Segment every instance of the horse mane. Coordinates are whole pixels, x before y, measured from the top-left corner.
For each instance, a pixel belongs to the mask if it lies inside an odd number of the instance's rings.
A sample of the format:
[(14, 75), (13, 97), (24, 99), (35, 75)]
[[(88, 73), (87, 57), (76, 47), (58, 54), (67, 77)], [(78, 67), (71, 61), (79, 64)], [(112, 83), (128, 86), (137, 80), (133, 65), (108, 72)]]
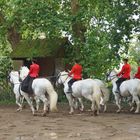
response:
[(62, 74), (67, 75), (69, 73), (65, 71), (62, 71), (61, 74), (64, 73)]
[(19, 76), (19, 72), (14, 70), (10, 72), (12, 73), (10, 74), (14, 74), (15, 76)]
[(29, 70), (27, 66), (22, 66), (20, 70), (20, 77), (23, 81), (28, 74), (29, 72)]
[(27, 66), (22, 66), (21, 69), (25, 70), (29, 70)]

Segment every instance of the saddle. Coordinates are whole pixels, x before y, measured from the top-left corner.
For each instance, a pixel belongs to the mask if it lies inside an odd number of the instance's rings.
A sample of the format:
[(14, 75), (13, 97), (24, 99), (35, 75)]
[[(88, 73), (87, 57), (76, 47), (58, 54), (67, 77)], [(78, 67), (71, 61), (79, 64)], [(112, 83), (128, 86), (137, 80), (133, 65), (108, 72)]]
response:
[(21, 90), (31, 95), (33, 94), (32, 83), (35, 78), (31, 77), (28, 75), (23, 81), (21, 84)]

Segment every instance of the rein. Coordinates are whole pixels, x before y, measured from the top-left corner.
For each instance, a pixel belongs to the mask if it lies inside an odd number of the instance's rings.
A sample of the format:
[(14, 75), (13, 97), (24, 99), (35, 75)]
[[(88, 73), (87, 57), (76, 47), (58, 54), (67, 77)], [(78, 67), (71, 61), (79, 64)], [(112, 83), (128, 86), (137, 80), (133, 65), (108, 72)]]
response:
[(113, 77), (111, 79), (111, 81), (117, 77), (116, 75), (113, 75), (109, 77)]
[(110, 71), (107, 75), (107, 77), (110, 77), (110, 79), (109, 81), (111, 81), (117, 77), (117, 75), (115, 74), (111, 76), (110, 76), (111, 72)]
[(47, 78), (54, 78), (58, 76), (56, 76), (47, 76)]
[[(58, 76), (56, 80), (57, 81), (60, 77), (60, 79), (63, 85), (65, 83), (69, 76), (68, 75), (69, 74), (62, 74), (64, 75), (58, 74)], [(67, 78), (63, 81), (65, 82), (63, 82), (60, 76), (64, 76), (67, 75)]]
[(14, 86), (18, 84), (21, 84), (21, 82), (13, 83), (9, 82)]

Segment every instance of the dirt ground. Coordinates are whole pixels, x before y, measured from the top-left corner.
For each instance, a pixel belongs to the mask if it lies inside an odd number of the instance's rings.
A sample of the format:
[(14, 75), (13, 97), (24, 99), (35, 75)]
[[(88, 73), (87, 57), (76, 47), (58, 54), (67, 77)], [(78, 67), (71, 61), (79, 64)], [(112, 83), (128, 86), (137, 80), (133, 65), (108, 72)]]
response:
[(129, 111), (124, 110), (119, 114), (115, 113), (115, 109), (112, 104), (109, 108), (111, 108), (110, 110), (108, 109), (107, 113), (102, 113), (98, 116), (94, 117), (90, 111), (86, 111), (82, 113), (76, 111), (74, 115), (69, 115), (68, 113), (69, 109), (67, 104), (65, 105), (66, 104), (62, 105), (59, 105), (59, 112), (55, 113), (49, 113), (46, 117), (36, 116), (32, 116), (30, 109), (27, 107), (21, 112), (16, 112), (17, 105), (13, 106), (9, 105), (5, 106), (1, 105), (0, 108), (0, 140), (140, 140), (140, 114), (136, 115), (128, 112)]

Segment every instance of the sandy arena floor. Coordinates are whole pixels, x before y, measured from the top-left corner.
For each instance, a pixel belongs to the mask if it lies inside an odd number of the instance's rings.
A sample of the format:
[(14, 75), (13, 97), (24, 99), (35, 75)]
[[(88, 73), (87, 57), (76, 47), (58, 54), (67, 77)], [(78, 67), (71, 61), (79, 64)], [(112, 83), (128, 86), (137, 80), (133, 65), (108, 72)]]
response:
[(68, 105), (59, 106), (59, 112), (55, 113), (51, 113), (46, 116), (47, 117), (36, 116), (32, 116), (31, 112), (27, 106), (22, 112), (16, 112), (16, 110), (17, 106), (5, 106), (1, 105), (0, 108), (0, 140), (140, 140), (140, 114), (136, 115), (128, 112), (129, 111), (124, 110), (123, 112), (119, 114), (115, 113), (115, 109), (108, 110), (108, 112), (106, 113), (101, 113), (100, 116), (95, 117), (91, 115), (91, 112), (86, 111), (82, 113), (76, 111), (74, 115), (69, 115), (68, 112)]

